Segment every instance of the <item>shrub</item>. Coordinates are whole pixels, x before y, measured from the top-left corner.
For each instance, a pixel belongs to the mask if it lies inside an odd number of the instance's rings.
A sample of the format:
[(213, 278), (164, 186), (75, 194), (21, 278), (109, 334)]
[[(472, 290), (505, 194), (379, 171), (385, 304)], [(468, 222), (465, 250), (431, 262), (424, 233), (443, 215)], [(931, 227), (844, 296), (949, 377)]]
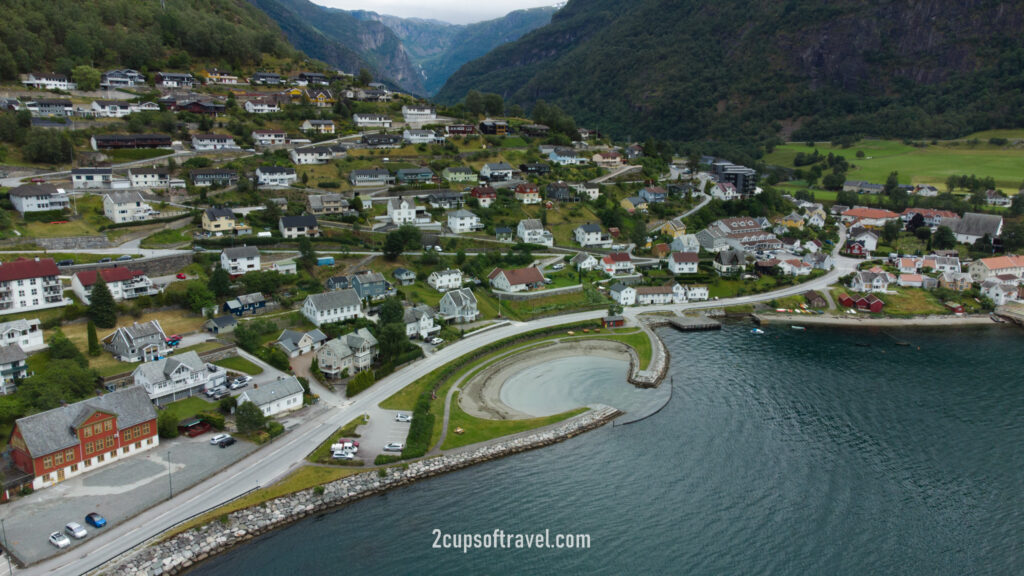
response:
[(172, 413), (168, 412), (161, 412), (158, 417), (158, 431), (159, 437), (165, 439), (174, 438), (179, 435), (177, 428), (177, 422)]
[(375, 459), (374, 464), (379, 466), (383, 465), (387, 465), (401, 460), (400, 456), (384, 454), (379, 454)]
[(219, 404), (219, 408), (222, 412), (226, 414), (231, 412), (237, 405), (237, 401), (236, 397), (231, 396), (227, 396), (220, 399)]
[(270, 438), (275, 438), (283, 434), (285, 430), (283, 425), (276, 421), (270, 421), (267, 426), (267, 432)]
[(368, 370), (359, 373), (353, 378), (349, 382), (346, 389), (346, 396), (350, 398), (370, 387), (375, 381), (373, 372)]
[(378, 476), (382, 478), (386, 477), (388, 473), (386, 468), (380, 468), (378, 471)]
[(225, 417), (223, 413), (210, 411), (208, 412), (201, 412), (196, 416), (203, 421), (209, 423), (214, 428), (218, 430), (223, 430), (225, 426)]
[(323, 495), (325, 491), (325, 487), (321, 485), (318, 485), (313, 488), (314, 493), (317, 495)]

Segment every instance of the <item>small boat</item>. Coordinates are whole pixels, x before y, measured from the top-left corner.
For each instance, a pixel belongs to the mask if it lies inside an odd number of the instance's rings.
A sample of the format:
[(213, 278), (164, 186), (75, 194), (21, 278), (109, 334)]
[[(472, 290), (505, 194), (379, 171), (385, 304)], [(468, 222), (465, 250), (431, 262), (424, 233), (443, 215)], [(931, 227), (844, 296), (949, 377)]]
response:
[(805, 330), (807, 329), (803, 326), (792, 325), (791, 328), (791, 329), (801, 331)]
[(1005, 319), (999, 316), (994, 313), (990, 313), (990, 318), (993, 322), (1000, 323), (1005, 323), (1006, 321)]
[(751, 334), (760, 335), (764, 334), (765, 333), (762, 329), (758, 328), (754, 328), (751, 330)]

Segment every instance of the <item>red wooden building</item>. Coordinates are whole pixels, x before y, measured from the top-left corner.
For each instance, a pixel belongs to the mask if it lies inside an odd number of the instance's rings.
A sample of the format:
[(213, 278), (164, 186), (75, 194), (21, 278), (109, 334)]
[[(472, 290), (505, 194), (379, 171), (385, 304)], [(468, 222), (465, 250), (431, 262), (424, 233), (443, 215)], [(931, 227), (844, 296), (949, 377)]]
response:
[(882, 312), (885, 303), (873, 294), (867, 294), (869, 295), (859, 297), (856, 301), (856, 307), (860, 310), (869, 311), (873, 313), (878, 313)]
[(40, 489), (138, 452), (154, 448), (159, 444), (157, 433), (157, 414), (144, 387), (131, 387), (16, 420), (10, 439), (11, 457), (15, 467), (31, 476), (32, 489)]
[(944, 303), (945, 307), (955, 314), (960, 315), (964, 315), (964, 309), (961, 304), (954, 302), (948, 301)]
[(840, 305), (851, 308), (855, 306), (856, 302), (854, 299), (847, 294), (844, 293), (839, 296), (838, 301)]
[(625, 320), (623, 316), (617, 315), (615, 316), (607, 316), (602, 318), (602, 323), (605, 328), (620, 327), (624, 326)]

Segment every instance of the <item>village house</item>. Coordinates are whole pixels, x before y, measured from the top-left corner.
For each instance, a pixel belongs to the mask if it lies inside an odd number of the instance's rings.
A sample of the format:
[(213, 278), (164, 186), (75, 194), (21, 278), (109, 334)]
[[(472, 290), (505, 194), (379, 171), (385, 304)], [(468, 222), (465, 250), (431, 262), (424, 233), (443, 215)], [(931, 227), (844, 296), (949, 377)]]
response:
[(1001, 191), (989, 189), (985, 191), (984, 195), (986, 204), (990, 206), (1005, 207), (1009, 207), (1012, 203), (1012, 199), (1001, 192)]
[(544, 278), (539, 269), (535, 267), (528, 267), (516, 269), (506, 270), (499, 268), (495, 268), (488, 276), (491, 285), (494, 289), (508, 292), (517, 292), (530, 290), (544, 286)]
[(112, 168), (76, 168), (72, 170), (72, 181), (73, 189), (77, 190), (100, 189), (106, 189), (111, 187), (112, 177)]
[(457, 135), (461, 136), (475, 134), (476, 132), (476, 126), (472, 124), (447, 124), (444, 128), (446, 135)]
[(570, 261), (570, 265), (576, 269), (582, 271), (589, 271), (599, 267), (599, 262), (595, 257), (585, 252), (579, 252)]
[(638, 211), (645, 214), (648, 210), (648, 202), (639, 196), (633, 196), (631, 197), (627, 197), (620, 201), (620, 205), (628, 212), (632, 214)]
[(441, 318), (456, 323), (474, 322), (479, 315), (477, 300), (475, 296), (470, 288), (460, 288), (445, 292), (440, 301), (439, 306), (439, 314)]
[(169, 187), (170, 183), (170, 177), (168, 169), (164, 167), (151, 166), (153, 167), (131, 167), (128, 172), (129, 183), (132, 188), (158, 188), (165, 189)]
[(461, 288), (463, 281), (463, 274), (461, 270), (453, 269), (443, 269), (445, 270), (435, 271), (428, 276), (427, 283), (430, 287), (440, 292)]
[[(39, 126), (38, 119), (70, 117), (74, 115), (74, 109), (72, 101), (68, 99), (56, 98), (41, 98), (36, 100), (25, 101), (22, 105), (22, 109), (29, 111), (32, 118), (33, 125)], [(55, 121), (51, 124), (46, 123), (40, 124), (43, 126), (56, 127), (68, 127), (62, 122)]]
[(1020, 301), (1020, 287), (1017, 285), (1003, 282), (997, 278), (990, 278), (980, 283), (979, 291), (981, 295), (990, 299), (995, 306), (1002, 306), (1008, 303)]
[(240, 148), (231, 136), (222, 134), (198, 134), (192, 136), (192, 146), (194, 150), (199, 151), (239, 150)]
[(745, 254), (741, 251), (727, 249), (717, 253), (714, 258), (713, 263), (713, 267), (720, 276), (732, 276), (741, 273), (746, 267)]
[(145, 83), (145, 76), (137, 71), (132, 69), (114, 69), (103, 73), (101, 76), (100, 87), (109, 89), (124, 88), (131, 88)]
[(275, 346), (282, 350), (289, 358), (295, 358), (301, 355), (320, 349), (329, 338), (317, 328), (306, 332), (285, 329), (275, 342)]
[(416, 280), (416, 275), (413, 271), (400, 267), (393, 270), (392, 274), (400, 286), (406, 286), (414, 284)]
[(305, 133), (326, 134), (334, 134), (336, 129), (333, 120), (308, 119), (303, 121), (300, 126), (300, 130)]
[(189, 177), (195, 187), (206, 187), (215, 185), (224, 186), (235, 185), (238, 181), (238, 172), (234, 170), (214, 168), (208, 168), (206, 169), (197, 169), (189, 172)]
[(116, 267), (97, 270), (79, 271), (72, 276), (71, 285), (73, 293), (86, 305), (90, 304), (90, 297), (98, 277), (102, 278), (115, 301), (119, 301), (158, 294), (160, 291), (142, 270), (132, 270), (128, 268)]
[(500, 242), (506, 243), (510, 243), (514, 242), (515, 235), (515, 231), (513, 228), (505, 226), (495, 226), (495, 235), (496, 239)]
[(265, 146), (282, 145), (287, 143), (287, 134), (284, 130), (263, 129), (252, 131), (251, 135), (256, 146)]
[(329, 146), (311, 146), (309, 147), (292, 149), (289, 153), (290, 158), (295, 165), (312, 165), (325, 164), (336, 158), (336, 153), (335, 149)]
[(804, 225), (804, 220), (802, 216), (796, 212), (792, 212), (785, 217), (780, 218), (779, 223), (789, 228), (803, 229)]
[(375, 168), (371, 169), (358, 169), (350, 172), (350, 183), (354, 186), (385, 186), (393, 183), (394, 181), (388, 170), (380, 168)]
[(676, 275), (683, 274), (693, 274), (698, 273), (699, 255), (693, 252), (672, 252), (668, 259), (668, 267), (669, 271)]
[(221, 252), (220, 259), (221, 267), (233, 277), (244, 274), (251, 271), (256, 271), (260, 270), (260, 250), (256, 247), (243, 246), (241, 247), (226, 248)]
[(805, 299), (808, 307), (813, 308), (828, 308), (828, 303), (825, 297), (818, 291), (811, 290), (803, 293)]
[(440, 136), (431, 130), (413, 129), (405, 129), (402, 134), (403, 140), (407, 143), (412, 145), (425, 144), (435, 144), (444, 143), (445, 139), (443, 136)]
[(406, 105), (402, 107), (402, 114), (405, 122), (411, 124), (422, 124), (436, 121), (437, 117), (435, 108), (430, 106), (414, 106)]
[(636, 297), (636, 304), (641, 305), (666, 304), (681, 303), (686, 301), (686, 288), (674, 282), (670, 282), (666, 284), (658, 286), (639, 286), (635, 287)]
[(360, 299), (366, 301), (380, 300), (395, 295), (395, 289), (384, 277), (381, 273), (374, 271), (366, 270), (353, 275), (349, 278), (350, 284)]
[(519, 222), (517, 229), (517, 236), (522, 242), (526, 243), (542, 245), (552, 247), (554, 242), (553, 236), (550, 231), (546, 230), (539, 219), (524, 219)]
[(223, 312), (230, 314), (236, 317), (241, 317), (247, 314), (255, 315), (264, 310), (267, 305), (267, 298), (260, 292), (255, 292), (246, 294), (227, 300), (222, 306)]
[(378, 352), (378, 342), (366, 328), (360, 328), (355, 331), (329, 341), (317, 352), (317, 359), (320, 370), (329, 377), (334, 378), (344, 377), (370, 368)]
[(828, 271), (834, 267), (834, 262), (832, 257), (830, 254), (822, 252), (813, 252), (806, 255), (802, 258), (803, 262), (810, 266), (812, 269)]
[(403, 316), (403, 321), (406, 327), (406, 336), (409, 338), (419, 338), (424, 341), (441, 331), (441, 326), (434, 325), (434, 319), (437, 314), (430, 306), (424, 305), (405, 308)]
[(941, 288), (960, 292), (968, 290), (972, 287), (973, 279), (969, 273), (959, 272), (944, 272), (938, 276), (938, 284)]
[(140, 364), (132, 373), (132, 378), (135, 385), (144, 388), (151, 401), (158, 405), (162, 405), (200, 394), (212, 388), (225, 384), (227, 380), (227, 370), (214, 364), (203, 362), (195, 351), (188, 351), (183, 353)]
[(264, 416), (269, 417), (300, 409), (303, 405), (303, 398), (304, 390), (302, 384), (293, 376), (287, 376), (274, 381), (256, 386), (246, 390), (236, 398), (239, 406), (249, 401), (260, 409)]
[(267, 114), (280, 112), (281, 109), (277, 100), (271, 97), (256, 96), (247, 98), (243, 104), (243, 108), (247, 113), (254, 114)]
[(402, 147), (403, 141), (401, 135), (393, 134), (363, 134), (360, 140), (360, 144), (366, 148), (381, 149), (393, 149)]
[(28, 356), (23, 349), (17, 343), (0, 346), (0, 395), (6, 395), (11, 394), (16, 391), (20, 382), (33, 374), (28, 370), (27, 360)]
[(270, 187), (287, 187), (296, 182), (298, 178), (294, 168), (290, 167), (270, 166), (258, 166), (255, 172), (258, 185)]
[(332, 291), (350, 288), (350, 281), (348, 276), (342, 275), (338, 275), (327, 279), (325, 285), (326, 291)]
[(588, 163), (588, 160), (584, 154), (572, 148), (560, 147), (555, 147), (548, 155), (548, 159), (554, 164), (563, 166), (572, 165), (583, 165)]
[(312, 194), (307, 196), (306, 201), (307, 201), (306, 208), (309, 213), (317, 216), (333, 214), (345, 214), (349, 209), (349, 203), (341, 194), (333, 193), (331, 194)]
[(850, 286), (851, 290), (858, 292), (884, 292), (888, 290), (889, 285), (896, 282), (897, 278), (892, 274), (884, 271), (878, 267), (873, 267), (872, 269), (855, 272), (851, 281)]
[(58, 90), (67, 91), (77, 89), (77, 85), (62, 74), (48, 73), (29, 73), (26, 78), (21, 82), (27, 86), (45, 90)]
[(901, 219), (905, 224), (910, 222), (915, 216), (920, 215), (925, 225), (933, 228), (939, 226), (944, 218), (957, 219), (961, 218), (956, 213), (951, 211), (927, 208), (911, 207), (905, 209), (900, 216)]
[(431, 169), (427, 167), (417, 167), (415, 168), (405, 168), (397, 170), (395, 176), (396, 183), (401, 184), (423, 184), (432, 182), (434, 175)]
[(779, 269), (785, 274), (791, 276), (802, 276), (809, 275), (812, 271), (812, 266), (808, 263), (802, 261), (798, 259), (786, 259), (779, 262)]
[(404, 197), (402, 198), (389, 198), (387, 205), (387, 217), (394, 225), (399, 226), (406, 224), (415, 224), (417, 221), (417, 214), (420, 208), (415, 203), (413, 197)]
[(13, 466), (31, 477), (31, 487), (35, 490), (45, 488), (139, 452), (156, 448), (159, 444), (156, 411), (144, 388), (133, 386), (35, 414), (16, 420), (10, 438), (10, 455)]
[(311, 294), (304, 300), (302, 309), (303, 315), (318, 327), (328, 323), (339, 322), (363, 316), (361, 299), (354, 289), (349, 288), (318, 294)]
[(884, 189), (884, 185), (880, 184), (857, 180), (846, 180), (843, 185), (843, 191), (850, 192), (854, 192), (858, 194), (881, 194)]
[(143, 221), (151, 219), (155, 212), (138, 191), (127, 191), (125, 192), (111, 192), (104, 195), (103, 200), (104, 215), (113, 222), (118, 224), (122, 223)]
[(498, 182), (511, 180), (513, 175), (514, 170), (512, 166), (504, 162), (484, 164), (480, 172), (481, 180), (489, 182)]
[(482, 229), (484, 226), (479, 216), (465, 209), (461, 209), (448, 213), (448, 228), (454, 233), (462, 233), (471, 232)]
[(433, 192), (426, 196), (426, 201), (431, 207), (436, 209), (455, 210), (463, 207), (465, 203), (462, 193), (454, 190), (440, 189)]
[(31, 212), (56, 211), (70, 208), (70, 197), (62, 190), (48, 184), (25, 184), (9, 190), (8, 196), (15, 210), (22, 215)]
[(255, 72), (250, 78), (250, 84), (255, 85), (266, 85), (275, 86), (284, 84), (285, 81), (280, 74), (265, 72)]
[(603, 269), (608, 275), (625, 274), (633, 274), (636, 270), (629, 253), (625, 252), (613, 252), (604, 256), (601, 261)]
[(674, 239), (684, 236), (686, 233), (686, 225), (681, 220), (674, 218), (665, 222), (655, 230), (657, 233), (662, 234)]
[(946, 218), (941, 219), (940, 226), (947, 226), (953, 231), (958, 243), (972, 245), (986, 235), (990, 240), (998, 238), (1002, 234), (1003, 220), (1002, 216), (967, 212), (959, 220)]
[(999, 275), (1009, 274), (1020, 278), (1024, 278), (1024, 255), (1007, 254), (1002, 256), (978, 259), (970, 263), (968, 267), (968, 271), (975, 282), (979, 283)]
[(574, 231), (575, 240), (583, 247), (593, 247), (606, 248), (611, 246), (612, 242), (611, 236), (603, 232), (599, 224), (592, 222), (578, 226)]
[(0, 264), (0, 314), (9, 314), (62, 306), (71, 301), (63, 299), (63, 289), (59, 274), (59, 270), (54, 260), (49, 258), (36, 258), (31, 260), (20, 259)]
[(621, 154), (617, 151), (613, 150), (596, 152), (591, 159), (598, 167), (609, 169), (613, 169), (623, 165), (623, 159)]
[(639, 191), (638, 195), (643, 199), (649, 203), (663, 203), (667, 201), (668, 197), (668, 192), (663, 188), (659, 186), (646, 186)]
[(167, 342), (167, 338), (158, 321), (154, 320), (141, 323), (136, 322), (131, 325), (120, 327), (102, 339), (102, 347), (122, 362), (135, 362), (155, 360), (162, 356), (166, 356), (170, 348)]
[(386, 115), (367, 113), (357, 113), (353, 115), (353, 122), (357, 128), (390, 128), (392, 125), (392, 120)]
[(32, 352), (46, 348), (41, 321), (33, 317), (33, 319), (18, 319), (0, 323), (0, 346), (9, 346), (16, 345), (25, 352)]
[(621, 283), (616, 283), (610, 287), (609, 292), (610, 297), (621, 306), (631, 306), (636, 304), (637, 292), (635, 288)]
[(849, 228), (858, 227), (862, 227), (875, 229), (879, 229), (883, 228), (886, 222), (900, 218), (899, 214), (887, 210), (875, 208), (870, 208), (857, 206), (846, 211), (842, 214), (840, 218), (842, 222), (847, 224)]
[(863, 227), (854, 227), (849, 231), (846, 248), (848, 253), (855, 256), (868, 256), (877, 249), (878, 235), (874, 232)]
[(540, 193), (538, 187), (532, 183), (523, 183), (518, 185), (517, 185), (514, 191), (514, 196), (516, 200), (524, 204), (539, 204), (541, 201)]
[(715, 184), (710, 190), (710, 194), (713, 198), (725, 201), (736, 200), (741, 198), (741, 196), (733, 183), (723, 182)]
[(673, 239), (670, 245), (670, 250), (678, 252), (690, 252), (699, 253), (701, 246), (696, 234), (684, 234)]
[(441, 177), (445, 180), (451, 183), (474, 183), (478, 181), (477, 173), (471, 168), (464, 166), (460, 166), (458, 167), (447, 167), (442, 170)]

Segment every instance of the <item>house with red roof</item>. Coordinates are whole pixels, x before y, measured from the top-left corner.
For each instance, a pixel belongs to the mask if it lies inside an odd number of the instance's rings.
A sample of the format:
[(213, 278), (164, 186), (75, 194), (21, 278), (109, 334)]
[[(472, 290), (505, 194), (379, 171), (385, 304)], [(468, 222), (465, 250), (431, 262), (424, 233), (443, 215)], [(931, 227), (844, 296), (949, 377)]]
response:
[(58, 268), (54, 260), (49, 258), (21, 259), (0, 264), (0, 314), (8, 314), (26, 311), (65, 306), (69, 301), (64, 299)]
[(103, 279), (115, 301), (119, 301), (157, 294), (159, 290), (143, 271), (120, 267), (77, 272), (72, 278), (72, 291), (84, 304), (89, 304), (92, 290), (99, 278)]
[(858, 206), (844, 212), (840, 219), (845, 223), (868, 228), (882, 228), (888, 220), (900, 219), (900, 214), (882, 209), (862, 207)]
[(515, 292), (526, 291), (544, 286), (544, 278), (539, 269), (535, 267), (527, 267), (516, 269), (507, 270), (500, 268), (496, 268), (487, 276), (493, 289), (509, 292)]
[(606, 273), (610, 275), (621, 274), (631, 274), (636, 270), (629, 253), (623, 252), (612, 252), (602, 258), (602, 265)]
[(698, 272), (699, 258), (699, 254), (690, 252), (672, 252), (668, 260), (668, 269), (674, 274), (693, 274)]
[(478, 186), (473, 188), (469, 195), (473, 198), (476, 198), (481, 208), (488, 208), (496, 199), (496, 190), (490, 186)]

